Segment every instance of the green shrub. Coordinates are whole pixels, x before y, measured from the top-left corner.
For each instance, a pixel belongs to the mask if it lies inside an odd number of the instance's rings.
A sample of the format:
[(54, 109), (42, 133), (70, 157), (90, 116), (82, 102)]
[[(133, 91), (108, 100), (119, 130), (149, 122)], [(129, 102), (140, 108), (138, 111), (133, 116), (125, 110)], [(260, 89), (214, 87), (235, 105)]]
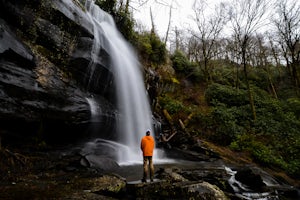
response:
[(115, 0), (96, 0), (95, 3), (97, 5), (102, 9), (112, 15), (114, 15), (116, 12), (116, 7), (117, 1)]
[(285, 170), (289, 173), (288, 174), (296, 178), (298, 178), (296, 177), (300, 178), (300, 160), (299, 158), (295, 158), (297, 159), (292, 160), (287, 166)]
[[(297, 99), (290, 100), (288, 105), (284, 102), (273, 98), (266, 92), (257, 87), (253, 87), (254, 91), (255, 103), (257, 118), (254, 122), (251, 118), (250, 106), (247, 103), (247, 94), (245, 90), (241, 90), (235, 93), (232, 87), (216, 84), (211, 84), (206, 91), (206, 98), (209, 104), (213, 106), (213, 110), (211, 115), (214, 120), (214, 133), (210, 139), (220, 144), (229, 145), (232, 149), (240, 151), (245, 151), (249, 152), (255, 161), (261, 164), (271, 167), (278, 167), (295, 176), (299, 176), (300, 162), (299, 158), (300, 152), (300, 120), (296, 117), (298, 101)], [(292, 107), (295, 107), (294, 111), (292, 113)]]
[(241, 118), (247, 118), (247, 113), (244, 113), (242, 109), (235, 107), (228, 108), (225, 104), (219, 103), (214, 107), (214, 108), (211, 114), (214, 120), (216, 129), (212, 139), (213, 140), (219, 143), (224, 145), (228, 145), (239, 135), (245, 132), (245, 128), (244, 127), (240, 125), (239, 120)]
[(249, 152), (255, 161), (261, 164), (268, 166), (273, 166), (280, 167), (284, 169), (285, 169), (287, 164), (286, 163), (282, 158), (282, 157), (278, 156), (272, 147), (268, 146), (257, 140), (253, 134), (243, 134), (237, 136), (235, 141), (233, 141), (230, 145), (230, 147), (234, 150), (241, 151), (245, 151)]
[(284, 169), (286, 165), (286, 164), (283, 159), (274, 152), (271, 147), (269, 147), (258, 141), (254, 141), (251, 145), (249, 149), (255, 161), (261, 164), (267, 165), (270, 166), (280, 167)]
[(113, 17), (117, 27), (124, 37), (131, 42), (135, 41), (136, 35), (134, 29), (134, 20), (131, 13), (126, 10), (125, 6), (118, 6), (118, 1), (114, 0), (96, 0), (95, 2), (100, 8), (108, 13)]
[(201, 112), (194, 109), (193, 112), (194, 113), (190, 120), (189, 121), (188, 125), (192, 127), (197, 130), (194, 130), (197, 132), (201, 130), (206, 132), (208, 130), (212, 129), (214, 126), (214, 121), (212, 117), (213, 116), (209, 114), (205, 114)]
[(175, 114), (179, 112), (184, 110), (184, 106), (180, 101), (173, 99), (172, 98), (168, 96), (163, 96), (165, 97), (160, 97), (159, 100), (160, 105), (164, 108), (171, 114)]
[(176, 72), (184, 72), (184, 71), (187, 67), (189, 63), (188, 59), (187, 58), (184, 54), (184, 53), (178, 50), (177, 49), (171, 57), (172, 63), (173, 61), (172, 65), (173, 63), (173, 68), (174, 68)]
[(219, 83), (219, 84), (231, 86), (233, 87), (236, 80), (236, 75), (233, 68), (231, 67), (219, 67), (215, 69), (214, 70), (212, 74), (213, 77), (211, 78), (213, 79), (215, 83)]
[(287, 134), (292, 135), (299, 133), (300, 127), (300, 122), (297, 118), (294, 113), (289, 111), (284, 103), (278, 100), (270, 98), (264, 98), (266, 99), (261, 99), (255, 102), (256, 106), (257, 116), (257, 120), (254, 122), (253, 127), (257, 133), (262, 133), (270, 135), (271, 134), (275, 134), (278, 136), (283, 134)]
[(194, 69), (194, 67), (196, 67), (197, 66), (191, 63), (183, 52), (179, 50), (176, 50), (171, 57), (172, 65), (174, 69), (177, 73), (180, 73), (184, 75), (188, 75), (192, 73)]
[(289, 111), (294, 113), (299, 120), (300, 118), (300, 99), (298, 98), (289, 98), (289, 100), (288, 98), (286, 102), (288, 107), (287, 109), (289, 110)]
[(248, 76), (248, 80), (254, 85), (265, 90), (269, 90), (268, 89), (270, 85), (270, 83), (269, 81), (267, 72), (262, 68), (251, 68), (253, 69), (249, 70)]
[(300, 175), (299, 171), (300, 169), (300, 157), (299, 159), (300, 151), (300, 143), (299, 136), (292, 136), (284, 134), (282, 136), (274, 135), (265, 135), (250, 133), (237, 135), (230, 145), (230, 148), (237, 151), (245, 151), (249, 152), (252, 157), (256, 162), (264, 165), (269, 167), (273, 167), (280, 168), (284, 170), (291, 175), (299, 177)]
[(192, 62), (189, 63), (188, 71), (190, 71), (190, 74), (187, 75), (187, 78), (193, 82), (196, 83), (207, 81), (205, 80), (205, 76), (204, 74), (201, 70), (197, 64), (198, 63)]
[(137, 40), (133, 43), (137, 48), (139, 53), (143, 60), (152, 64), (157, 65), (163, 64), (166, 62), (167, 54), (165, 45), (155, 33), (149, 32), (151, 33), (146, 32), (137, 36)]
[(205, 92), (205, 98), (206, 100), (209, 105), (213, 105), (213, 102), (220, 102), (225, 104), (228, 106), (238, 106), (247, 105), (249, 101), (248, 99), (247, 92), (246, 90), (239, 89), (239, 90), (234, 88), (230, 86), (225, 86), (220, 84), (212, 83), (214, 84), (209, 85), (206, 91)]

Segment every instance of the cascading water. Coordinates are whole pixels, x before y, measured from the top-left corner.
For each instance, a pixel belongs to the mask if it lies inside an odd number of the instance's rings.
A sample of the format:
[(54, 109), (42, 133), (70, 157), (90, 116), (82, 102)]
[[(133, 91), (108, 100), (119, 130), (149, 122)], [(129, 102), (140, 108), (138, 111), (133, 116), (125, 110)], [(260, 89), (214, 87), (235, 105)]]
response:
[[(111, 57), (111, 64), (116, 83), (116, 88), (118, 107), (121, 114), (117, 129), (119, 137), (119, 141), (125, 148), (119, 149), (118, 163), (141, 161), (141, 153), (139, 149), (140, 141), (141, 138), (145, 133), (147, 129), (152, 130), (152, 116), (145, 88), (139, 63), (133, 49), (129, 45), (118, 31), (111, 16), (96, 6), (93, 0), (86, 0), (86, 6), (87, 14), (94, 29), (94, 41), (92, 55), (92, 60), (97, 61), (100, 49), (100, 45), (106, 45), (104, 47)], [(95, 65), (90, 62), (89, 71), (91, 77), (95, 66)]]

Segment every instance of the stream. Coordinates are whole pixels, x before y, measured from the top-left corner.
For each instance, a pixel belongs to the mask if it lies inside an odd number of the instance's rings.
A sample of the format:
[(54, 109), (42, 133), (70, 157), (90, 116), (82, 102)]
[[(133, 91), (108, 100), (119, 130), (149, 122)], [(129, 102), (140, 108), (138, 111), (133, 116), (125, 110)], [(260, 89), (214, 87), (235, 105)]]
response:
[[(259, 200), (282, 199), (282, 195), (287, 199), (299, 199), (300, 195), (299, 190), (278, 180), (266, 172), (259, 168), (254, 166), (233, 166), (235, 165), (225, 163), (222, 159), (216, 158), (210, 158), (206, 160), (200, 159), (195, 156), (178, 149), (174, 149), (164, 150), (156, 147), (155, 154), (153, 161), (155, 168), (155, 182), (164, 181), (159, 178), (159, 173), (164, 170), (169, 169), (175, 170), (179, 174), (186, 179), (192, 182), (205, 181), (218, 186), (223, 187), (221, 183), (225, 181), (226, 188), (220, 188), (228, 193), (232, 193), (237, 199), (244, 199), (249, 200), (254, 199)], [(83, 155), (93, 155), (100, 158), (104, 156), (114, 159), (117, 158), (114, 154), (119, 154), (118, 150), (126, 151), (126, 146), (116, 142), (100, 139), (96, 139), (85, 144), (81, 153)], [(140, 157), (128, 162), (119, 162), (118, 164), (120, 167), (113, 171), (126, 179), (127, 184), (140, 184), (143, 171), (142, 160), (142, 154)], [(236, 177), (239, 170), (242, 178), (251, 180), (248, 184)], [(242, 174), (245, 170), (247, 173)], [(102, 166), (94, 166), (98, 168)]]

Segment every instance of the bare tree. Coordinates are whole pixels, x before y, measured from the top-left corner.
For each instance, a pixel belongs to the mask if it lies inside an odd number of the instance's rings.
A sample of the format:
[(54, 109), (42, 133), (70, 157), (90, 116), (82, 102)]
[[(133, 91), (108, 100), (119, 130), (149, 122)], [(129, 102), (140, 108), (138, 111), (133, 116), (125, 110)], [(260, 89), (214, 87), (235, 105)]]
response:
[(274, 40), (275, 36), (269, 32), (266, 32), (267, 37), (268, 39), (269, 47), (270, 47), (273, 59), (273, 62), (271, 63), (275, 63), (276, 68), (277, 67), (281, 66), (281, 52), (280, 48)]
[(135, 2), (136, 2), (140, 5), (138, 6), (142, 6), (148, 3), (152, 3), (150, 4), (155, 3), (160, 4), (166, 6), (168, 5), (167, 0), (135, 0)]
[(224, 38), (226, 58), (228, 60), (231, 62), (234, 69), (233, 68), (234, 72), (233, 77), (234, 81), (234, 85), (237, 90), (239, 89), (240, 80), (239, 79), (239, 71), (240, 65), (236, 64), (239, 63), (241, 63), (241, 59), (239, 55), (238, 49), (239, 45), (237, 43), (235, 39), (228, 37), (230, 38)]
[(186, 41), (187, 39), (185, 33), (183, 29), (179, 29), (176, 25), (175, 28), (171, 31), (170, 36), (171, 36), (169, 41), (170, 45), (169, 49), (170, 51), (170, 53), (174, 53), (174, 52), (179, 50), (183, 52), (188, 55), (189, 48)]
[(273, 21), (275, 25), (277, 30), (276, 32), (278, 37), (278, 41), (282, 49), (284, 57), (286, 61), (287, 68), (291, 76), (298, 93), (299, 93), (300, 85), (299, 73), (300, 67), (300, 5), (299, 1), (295, 0), (291, 1), (283, 0), (276, 3), (277, 12), (277, 16), (275, 16)]
[(271, 77), (272, 71), (270, 70), (270, 66), (272, 62), (271, 60), (273, 53), (273, 51), (271, 47), (266, 45), (265, 43), (265, 39), (266, 39), (263, 35), (259, 34), (256, 37), (256, 46), (257, 52), (255, 56), (256, 58), (256, 66), (260, 67), (266, 72), (269, 84), (271, 88), (272, 93), (275, 98), (278, 99), (278, 95), (277, 94), (276, 89), (273, 82), (272, 75)]
[(195, 21), (198, 29), (197, 32), (191, 31), (193, 36), (198, 40), (198, 52), (196, 52), (197, 56), (197, 60), (199, 64), (203, 62), (205, 76), (208, 82), (210, 78), (209, 61), (215, 56), (214, 47), (215, 46), (218, 38), (224, 26), (225, 20), (224, 12), (225, 10), (225, 4), (221, 3), (217, 6), (212, 14), (208, 14), (207, 11), (208, 6), (206, 0), (201, 0), (199, 1), (195, 1), (193, 7), (194, 12), (195, 16)]
[(151, 7), (150, 6), (150, 10), (151, 24), (152, 27), (151, 28), (151, 33), (155, 33), (155, 27), (154, 20)]
[(169, 21), (167, 29), (164, 43), (166, 44), (168, 39), (169, 32), (171, 24), (172, 12), (172, 10), (173, 0), (172, 1), (172, 2), (170, 6), (169, 13)]
[(253, 117), (253, 120), (256, 120), (256, 111), (255, 109), (253, 95), (248, 78), (248, 68), (247, 70), (248, 63), (248, 59), (247, 55), (249, 46), (251, 41), (250, 38), (258, 29), (262, 27), (265, 23), (264, 17), (266, 16), (267, 2), (266, 0), (232, 0), (231, 5), (232, 5), (229, 10), (230, 22), (232, 29), (234, 38), (238, 45), (239, 56), (241, 57), (241, 63), (240, 63), (243, 68), (243, 70), (246, 82), (249, 98), (251, 108)]

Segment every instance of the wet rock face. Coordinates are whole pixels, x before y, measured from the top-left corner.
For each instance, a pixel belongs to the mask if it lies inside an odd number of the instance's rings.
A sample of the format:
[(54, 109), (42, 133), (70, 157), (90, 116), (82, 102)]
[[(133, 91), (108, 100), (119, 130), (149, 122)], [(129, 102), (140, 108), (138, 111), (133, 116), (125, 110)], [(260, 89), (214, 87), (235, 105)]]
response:
[(116, 110), (114, 104), (113, 76), (110, 69), (109, 56), (105, 50), (100, 51), (99, 59), (95, 63), (94, 74), (91, 78), (88, 69), (91, 59), (93, 35), (93, 30), (87, 19), (82, 6), (73, 4), (69, 1), (49, 0), (51, 1), (29, 0), (22, 1), (16, 0), (0, 0), (0, 118), (1, 122), (0, 129), (2, 137), (7, 137), (6, 133), (40, 135), (44, 137), (54, 139), (58, 136), (67, 138), (71, 135), (75, 136), (84, 135), (91, 121), (90, 106), (86, 98), (92, 96), (97, 99), (101, 99), (99, 105), (101, 112), (97, 117), (93, 119), (93, 123), (99, 122), (104, 134), (115, 126)]

